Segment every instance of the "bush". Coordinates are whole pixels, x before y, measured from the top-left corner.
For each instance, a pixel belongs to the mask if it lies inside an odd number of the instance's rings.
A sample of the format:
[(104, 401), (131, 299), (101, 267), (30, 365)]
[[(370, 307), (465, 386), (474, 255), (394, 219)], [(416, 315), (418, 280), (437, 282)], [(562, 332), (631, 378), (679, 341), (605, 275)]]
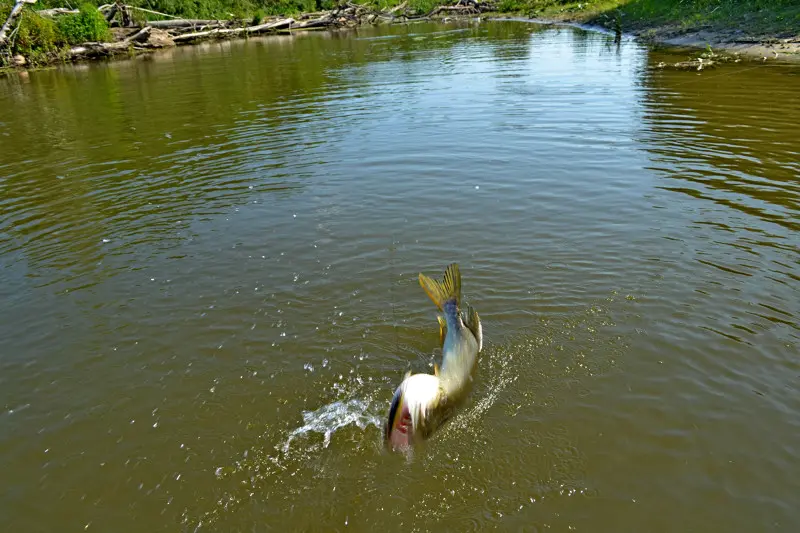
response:
[(517, 0), (501, 0), (497, 5), (497, 11), (502, 13), (506, 13), (520, 11), (524, 7), (526, 7), (524, 3)]
[(253, 16), (252, 25), (258, 25), (262, 23), (266, 17), (266, 14), (265, 14), (263, 9), (258, 9)]
[(71, 44), (80, 44), (86, 42), (111, 41), (111, 35), (108, 24), (103, 16), (96, 7), (89, 4), (83, 4), (80, 8), (80, 13), (73, 15), (67, 15), (59, 18), (57, 25), (59, 30), (66, 41)]
[(427, 14), (437, 7), (443, 3), (439, 0), (409, 0), (408, 5), (409, 9), (410, 9), (418, 14)]
[(11, 43), (13, 53), (23, 55), (33, 64), (43, 63), (47, 61), (47, 56), (58, 51), (64, 45), (64, 41), (54, 21), (40, 16), (32, 10), (26, 8), (20, 16), (17, 32)]

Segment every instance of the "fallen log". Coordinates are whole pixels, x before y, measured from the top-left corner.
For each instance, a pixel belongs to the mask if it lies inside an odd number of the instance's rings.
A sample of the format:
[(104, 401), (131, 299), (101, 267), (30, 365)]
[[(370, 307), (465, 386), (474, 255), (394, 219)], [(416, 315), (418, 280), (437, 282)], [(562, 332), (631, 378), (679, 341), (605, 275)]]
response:
[(454, 6), (440, 6), (432, 10), (428, 15), (428, 17), (432, 17), (440, 13), (445, 12), (457, 14), (463, 14), (467, 15), (474, 14), (479, 14), (481, 11), (477, 8), (471, 5), (458, 5)]
[(322, 27), (333, 25), (335, 18), (329, 15), (316, 19), (304, 21), (294, 24), (290, 28), (291, 30), (306, 29)]
[(73, 59), (94, 58), (126, 53), (134, 43), (146, 42), (152, 29), (148, 25), (125, 39), (115, 42), (88, 42), (71, 48), (69, 52), (69, 57)]
[(114, 18), (117, 12), (117, 8), (116, 4), (111, 4), (113, 5), (108, 5), (100, 6), (98, 9), (105, 17), (107, 23), (110, 23)]
[(58, 15), (78, 14), (81, 12), (77, 9), (59, 8), (53, 8), (51, 9), (40, 10), (36, 12), (39, 16), (50, 18), (53, 18)]
[(181, 19), (181, 17), (170, 15), (156, 11), (140, 7), (134, 6), (125, 6), (129, 9), (133, 9), (144, 12), (173, 19)]
[(189, 19), (174, 19), (176, 20), (156, 21), (148, 21), (147, 24), (153, 27), (163, 29), (178, 29), (198, 27), (209, 26), (224, 26), (225, 21), (213, 20)]
[(386, 13), (391, 14), (393, 14), (399, 11), (405, 10), (407, 7), (408, 3), (409, 2), (405, 1), (391, 9)]
[(661, 69), (684, 70), (692, 70), (701, 71), (708, 68), (716, 68), (717, 62), (710, 60), (705, 60), (702, 58), (698, 58), (692, 60), (682, 61), (674, 63), (669, 63), (661, 62), (655, 67)]
[(306, 20), (308, 19), (321, 17), (326, 15), (330, 15), (331, 11), (321, 11), (319, 12), (314, 12), (304, 13), (298, 16), (297, 20)]
[(109, 56), (124, 53), (130, 48), (130, 43), (123, 41), (108, 43), (90, 42), (70, 48), (68, 55), (72, 59), (85, 59)]
[(36, 3), (36, 0), (18, 0), (13, 7), (6, 21), (0, 29), (0, 46), (6, 45), (7, 39), (7, 34), (17, 18), (21, 13), (25, 4), (32, 4)]
[[(68, 55), (71, 59), (86, 59), (124, 54), (137, 50), (160, 48), (211, 38), (226, 38), (279, 31), (295, 31), (378, 23), (379, 19), (397, 22), (428, 19), (440, 13), (449, 13), (469, 15), (477, 14), (492, 7), (490, 3), (477, 0), (460, 0), (454, 5), (439, 6), (427, 14), (410, 12), (406, 1), (387, 11), (376, 10), (365, 4), (359, 4), (348, 1), (329, 11), (321, 11), (300, 15), (298, 21), (292, 18), (278, 19), (271, 17), (269, 22), (257, 25), (241, 26), (248, 22), (241, 20), (212, 20), (179, 18), (147, 9), (126, 5), (120, 0), (97, 8), (110, 21), (120, 14), (122, 28), (132, 24), (129, 10), (135, 9), (172, 19), (147, 22), (147, 26), (139, 30), (132, 27), (128, 30), (132, 33), (125, 38), (115, 42), (90, 42), (70, 48)], [(0, 31), (0, 46), (9, 39), (6, 35), (21, 12), (25, 3), (33, 4), (37, 0), (17, 0), (14, 8)], [(52, 17), (78, 12), (70, 9), (55, 8), (39, 11), (42, 16)], [(697, 70), (713, 66), (713, 62), (693, 65)], [(128, 32), (121, 31), (118, 38)]]
[(133, 20), (130, 13), (128, 5), (124, 4), (119, 0), (115, 3), (116, 11), (120, 13), (121, 17), (121, 27), (129, 27), (133, 26)]
[(176, 36), (173, 39), (176, 43), (220, 36), (223, 37), (234, 36), (240, 34), (254, 34), (284, 29), (288, 29), (295, 22), (294, 19), (288, 18), (271, 23), (241, 28), (236, 28), (228, 29), (218, 28), (206, 31), (188, 33)]

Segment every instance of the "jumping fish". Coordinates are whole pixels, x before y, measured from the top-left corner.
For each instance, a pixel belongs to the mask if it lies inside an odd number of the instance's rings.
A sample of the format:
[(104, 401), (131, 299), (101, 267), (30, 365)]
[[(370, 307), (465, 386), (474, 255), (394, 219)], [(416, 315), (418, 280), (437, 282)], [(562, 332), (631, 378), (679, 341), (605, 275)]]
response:
[(434, 366), (434, 374), (413, 374), (409, 371), (394, 393), (384, 431), (385, 444), (395, 450), (408, 448), (429, 438), (453, 413), (469, 394), (479, 353), (482, 348), (482, 328), (479, 316), (471, 306), (461, 309), (461, 278), (458, 265), (454, 263), (447, 267), (441, 282), (432, 279), (420, 273), (418, 282), (443, 314), (438, 316), (443, 354), (441, 368)]

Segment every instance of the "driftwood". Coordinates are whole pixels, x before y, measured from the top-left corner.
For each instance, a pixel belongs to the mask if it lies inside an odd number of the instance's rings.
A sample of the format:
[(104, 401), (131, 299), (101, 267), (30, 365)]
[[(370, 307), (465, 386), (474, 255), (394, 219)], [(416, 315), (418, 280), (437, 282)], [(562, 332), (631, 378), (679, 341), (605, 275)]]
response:
[(158, 48), (162, 48), (166, 46), (174, 46), (174, 42), (163, 30), (155, 29), (147, 25), (121, 41), (107, 43), (93, 42), (70, 48), (69, 56), (73, 59), (85, 59), (103, 57), (129, 53), (132, 50), (142, 50)]
[[(99, 10), (110, 24), (131, 28), (132, 33), (125, 38), (114, 42), (91, 42), (70, 48), (68, 57), (74, 59), (85, 59), (131, 53), (133, 51), (160, 48), (212, 38), (227, 38), (282, 31), (291, 31), (346, 27), (389, 21), (394, 23), (425, 19), (444, 14), (470, 16), (494, 9), (491, 3), (478, 0), (458, 0), (457, 4), (440, 6), (427, 13), (420, 13), (410, 9), (407, 0), (387, 11), (377, 10), (368, 5), (349, 2), (340, 3), (334, 10), (306, 13), (296, 19), (271, 17), (269, 21), (256, 25), (249, 25), (247, 20), (207, 20), (182, 18), (149, 9), (126, 5), (120, 0), (114, 2), (100, 6)], [(0, 47), (8, 43), (10, 31), (26, 3), (31, 4), (37, 0), (17, 0), (8, 18), (0, 31)], [(144, 27), (137, 31), (130, 15), (131, 9), (169, 19), (146, 22)], [(79, 11), (63, 8), (40, 10), (39, 15), (50, 17), (75, 13)], [(25, 58), (20, 57), (20, 61), (14, 60), (18, 64), (24, 64)], [(699, 68), (712, 66), (706, 63)]]
[(113, 20), (116, 15), (117, 11), (117, 5), (112, 5), (106, 9), (103, 9), (107, 6), (102, 6), (97, 9), (104, 14), (106, 20), (109, 24)]
[(73, 58), (87, 58), (108, 56), (127, 52), (133, 43), (146, 37), (151, 31), (151, 27), (145, 27), (128, 37), (120, 41), (107, 43), (101, 42), (89, 42), (82, 45), (72, 47), (69, 52), (69, 56)]
[(220, 25), (224, 25), (225, 21), (213, 20), (185, 19), (174, 19), (176, 20), (156, 21), (148, 21), (147, 24), (152, 27), (164, 29), (184, 29)]
[(674, 63), (669, 63), (661, 62), (657, 64), (656, 68), (660, 69), (681, 70), (692, 70), (701, 71), (710, 68), (716, 68), (717, 62), (710, 59), (697, 58), (692, 60), (682, 61)]
[(331, 13), (326, 11), (322, 11), (320, 12), (312, 12), (304, 13), (298, 16), (297, 20), (305, 20), (314, 18), (318, 18), (325, 15)]
[(454, 5), (443, 5), (433, 9), (427, 16), (432, 17), (441, 13), (449, 13), (459, 15), (476, 15), (496, 8), (493, 4), (486, 2), (481, 2), (477, 0), (460, 0)]
[(404, 11), (407, 7), (407, 1), (405, 1), (391, 9), (386, 13), (391, 14), (393, 14), (399, 11)]
[(474, 14), (479, 14), (480, 10), (470, 5), (459, 5), (455, 6), (440, 6), (431, 11), (428, 15), (430, 17), (437, 15), (444, 12), (444, 13), (467, 14), (465, 15)]
[(330, 26), (334, 23), (335, 19), (330, 14), (325, 16), (315, 19), (303, 21), (296, 24), (292, 24), (289, 29), (293, 30), (300, 29), (306, 29), (323, 27)]
[(7, 35), (17, 18), (21, 13), (25, 4), (32, 4), (36, 3), (36, 0), (18, 0), (13, 7), (6, 21), (0, 29), (0, 46), (7, 44)]
[(58, 15), (78, 14), (80, 11), (76, 9), (60, 8), (52, 8), (50, 9), (40, 10), (36, 12), (40, 16), (49, 18), (53, 18)]
[(270, 23), (242, 28), (232, 28), (230, 29), (218, 28), (206, 31), (187, 33), (173, 37), (176, 43), (215, 37), (228, 37), (243, 34), (255, 34), (284, 29), (288, 29), (295, 21), (289, 18)]
[[(258, 25), (234, 27), (244, 21), (178, 19), (147, 22), (152, 27), (168, 30), (177, 44), (212, 38), (226, 38), (278, 31), (291, 31), (350, 26), (375, 23), (380, 19), (398, 22), (428, 18), (443, 13), (459, 15), (474, 15), (493, 8), (492, 4), (475, 0), (459, 0), (458, 5), (442, 6), (426, 14), (409, 12), (408, 3), (404, 2), (388, 11), (378, 11), (368, 5), (347, 2), (330, 11), (307, 13), (299, 16), (296, 20), (291, 18), (281, 19)], [(155, 14), (164, 15), (150, 10), (143, 10)]]
[(147, 13), (153, 14), (173, 19), (181, 19), (181, 17), (170, 15), (152, 10), (136, 6), (126, 6), (128, 9), (132, 9)]

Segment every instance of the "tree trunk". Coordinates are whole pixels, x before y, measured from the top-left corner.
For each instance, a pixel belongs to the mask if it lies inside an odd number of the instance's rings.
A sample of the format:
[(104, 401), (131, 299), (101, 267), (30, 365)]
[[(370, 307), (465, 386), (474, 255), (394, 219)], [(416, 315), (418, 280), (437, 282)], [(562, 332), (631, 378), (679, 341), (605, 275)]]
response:
[(22, 11), (25, 4), (31, 4), (36, 3), (36, 0), (18, 0), (12, 9), (6, 21), (0, 29), (0, 46), (4, 46), (7, 42), (7, 34)]

